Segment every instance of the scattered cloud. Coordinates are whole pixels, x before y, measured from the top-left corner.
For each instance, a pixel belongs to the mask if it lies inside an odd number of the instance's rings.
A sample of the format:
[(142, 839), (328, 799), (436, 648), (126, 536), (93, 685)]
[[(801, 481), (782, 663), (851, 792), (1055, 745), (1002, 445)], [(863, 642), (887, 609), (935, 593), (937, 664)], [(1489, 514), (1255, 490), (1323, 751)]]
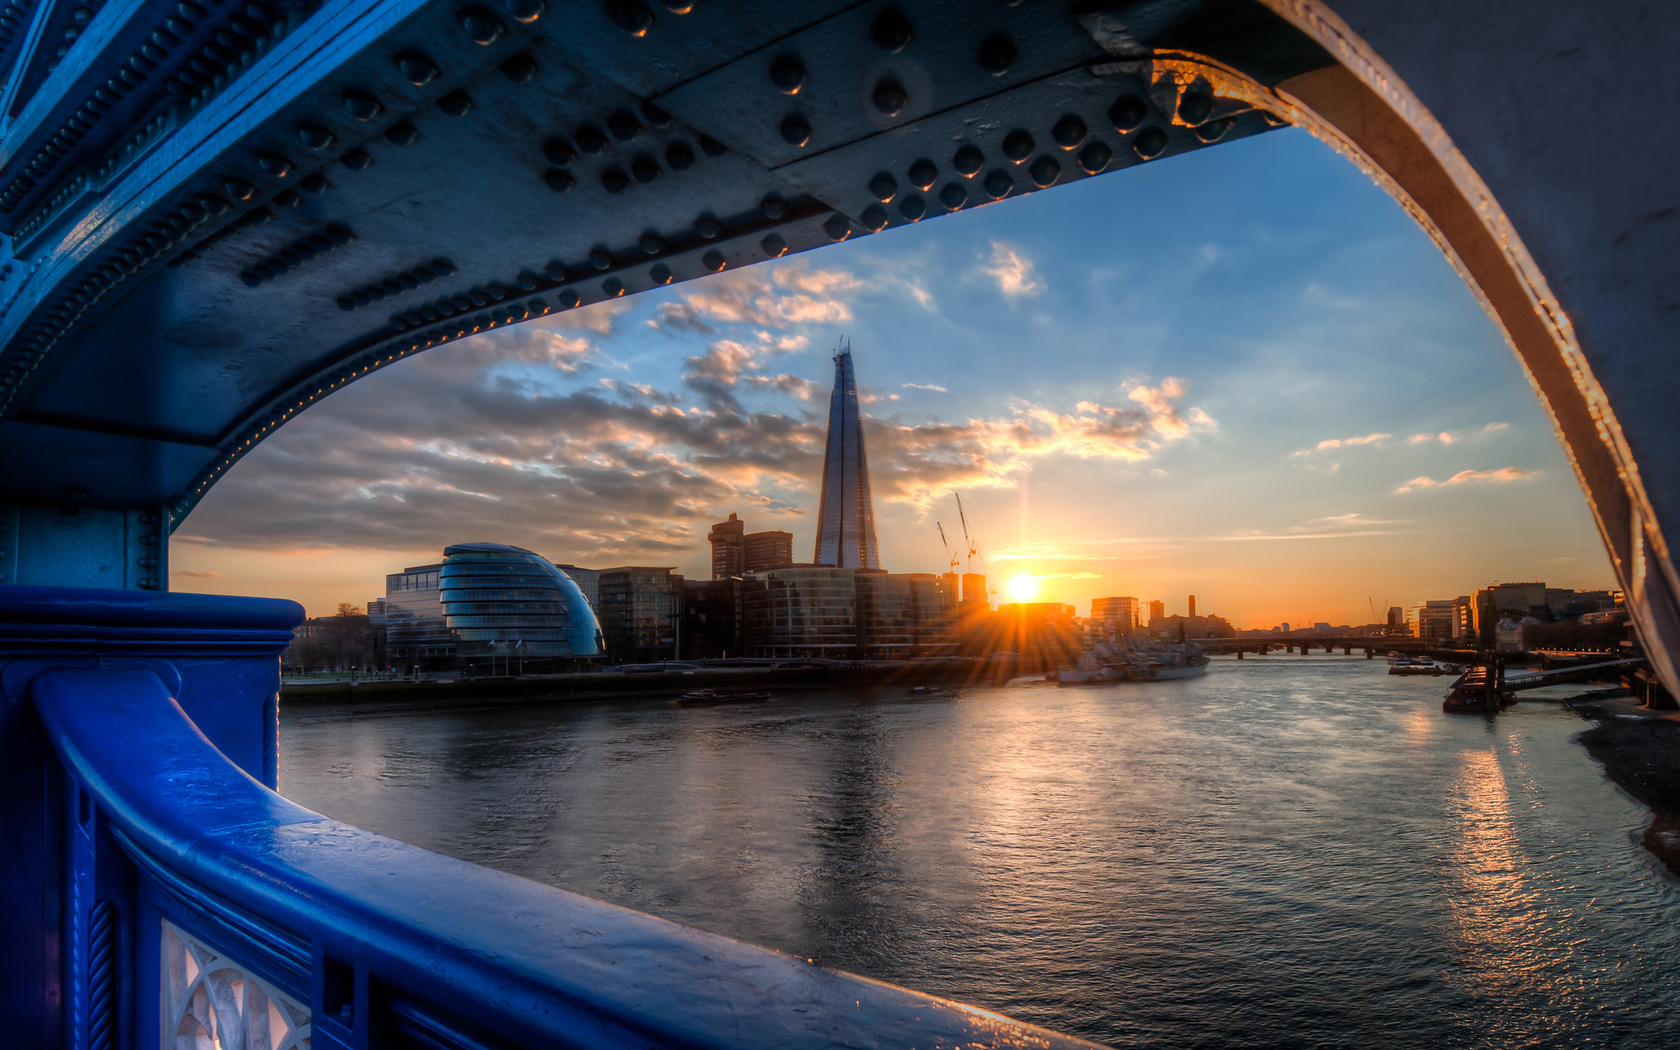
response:
[(206, 570), (170, 569), (171, 575), (195, 578), (223, 578), (223, 574), (218, 572)]
[(1508, 483), (1535, 479), (1543, 475), (1544, 470), (1525, 470), (1514, 466), (1487, 470), (1464, 470), (1440, 482), (1426, 476), (1414, 478), (1395, 491), (1399, 493), (1444, 486), (1478, 483)]
[(1016, 247), (1000, 240), (992, 240), (990, 257), (980, 264), (980, 270), (996, 281), (1003, 294), (1012, 298), (1024, 295), (1037, 295), (1045, 289), (1045, 284), (1035, 276), (1034, 263)]
[(921, 384), (910, 382), (903, 383), (903, 388), (939, 392), (943, 393), (948, 392), (948, 388), (944, 386), (931, 384)]
[(743, 324), (765, 329), (784, 329), (796, 325), (845, 323), (853, 318), (850, 304), (841, 296), (862, 287), (862, 281), (846, 270), (815, 270), (801, 260), (774, 267), (761, 266), (728, 271), (693, 281), (680, 302), (663, 302), (646, 323), (654, 329), (707, 334), (724, 324)]
[(1409, 444), (1418, 445), (1437, 441), (1445, 445), (1452, 445), (1471, 438), (1503, 431), (1510, 428), (1510, 424), (1505, 422), (1493, 422), (1482, 427), (1453, 431), (1444, 431), (1436, 433), (1421, 433), (1412, 435), (1408, 440)]
[(1098, 579), (1103, 578), (1101, 573), (1083, 572), (1060, 572), (1033, 574), (1028, 574), (1027, 578), (1037, 581), (1052, 579)]
[(1378, 444), (1394, 435), (1390, 433), (1373, 433), (1367, 435), (1347, 438), (1329, 439), (1318, 442), (1315, 448), (1301, 449), (1291, 454), (1297, 457), (1310, 455), (1314, 451), (1322, 451), (1348, 447), (1353, 447)]

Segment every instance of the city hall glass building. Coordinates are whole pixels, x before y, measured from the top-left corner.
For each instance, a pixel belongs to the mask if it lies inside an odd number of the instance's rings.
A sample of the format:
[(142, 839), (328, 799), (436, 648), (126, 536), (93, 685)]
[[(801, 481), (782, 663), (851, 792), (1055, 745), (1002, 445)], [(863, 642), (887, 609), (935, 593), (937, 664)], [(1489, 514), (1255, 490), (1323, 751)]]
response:
[(446, 626), (455, 640), (457, 656), (462, 661), (475, 664), (505, 657), (522, 660), (525, 665), (594, 658), (603, 654), (604, 646), (599, 624), (579, 585), (552, 563), (531, 551), (503, 544), (470, 543), (447, 547), (439, 575), (440, 600)]

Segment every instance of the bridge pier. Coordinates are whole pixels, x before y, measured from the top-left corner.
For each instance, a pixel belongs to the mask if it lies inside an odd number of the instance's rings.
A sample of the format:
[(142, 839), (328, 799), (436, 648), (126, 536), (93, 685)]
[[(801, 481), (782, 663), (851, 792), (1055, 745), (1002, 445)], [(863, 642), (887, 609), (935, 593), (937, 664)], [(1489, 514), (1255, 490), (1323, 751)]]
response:
[(1244, 649), (1240, 647), (1236, 651), (1236, 656), (1239, 661), (1244, 658)]
[(163, 591), (168, 589), (168, 511), (161, 505), (125, 510), (98, 509), (82, 505), (89, 496), (84, 489), (71, 489), (58, 506), (23, 503), (0, 503), (0, 584), (11, 585)]

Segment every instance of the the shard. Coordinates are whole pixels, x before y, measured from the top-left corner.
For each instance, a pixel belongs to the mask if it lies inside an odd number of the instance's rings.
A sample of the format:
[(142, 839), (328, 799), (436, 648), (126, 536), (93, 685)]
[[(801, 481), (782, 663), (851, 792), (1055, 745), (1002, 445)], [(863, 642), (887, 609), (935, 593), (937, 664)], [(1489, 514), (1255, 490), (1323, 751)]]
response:
[(831, 398), (820, 507), (817, 526), (814, 563), (839, 567), (878, 569), (880, 565), (864, 438), (860, 428), (858, 397), (849, 342), (834, 354), (835, 378)]

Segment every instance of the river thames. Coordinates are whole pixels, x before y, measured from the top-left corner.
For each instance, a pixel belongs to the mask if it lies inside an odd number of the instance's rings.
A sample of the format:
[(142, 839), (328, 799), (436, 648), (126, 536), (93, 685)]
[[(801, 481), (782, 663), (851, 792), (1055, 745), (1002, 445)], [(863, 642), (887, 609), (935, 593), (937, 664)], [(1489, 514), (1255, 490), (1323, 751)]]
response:
[(898, 688), (787, 694), (767, 704), (687, 709), (662, 701), (371, 716), (302, 708), (282, 713), (280, 790), (321, 813), (435, 850), (719, 933), (1118, 1046), (1297, 1047), (1576, 1046), (1675, 1047), (1680, 1036), (1680, 884), (1637, 843), (1649, 813), (1614, 787), (1573, 736), (1590, 725), (1558, 702), (1525, 702), (1494, 718), (1441, 714), (1446, 678), (1391, 678), (1381, 660), (1280, 655), (1215, 662), (1203, 679), (1083, 688), (978, 688), (921, 700)]

